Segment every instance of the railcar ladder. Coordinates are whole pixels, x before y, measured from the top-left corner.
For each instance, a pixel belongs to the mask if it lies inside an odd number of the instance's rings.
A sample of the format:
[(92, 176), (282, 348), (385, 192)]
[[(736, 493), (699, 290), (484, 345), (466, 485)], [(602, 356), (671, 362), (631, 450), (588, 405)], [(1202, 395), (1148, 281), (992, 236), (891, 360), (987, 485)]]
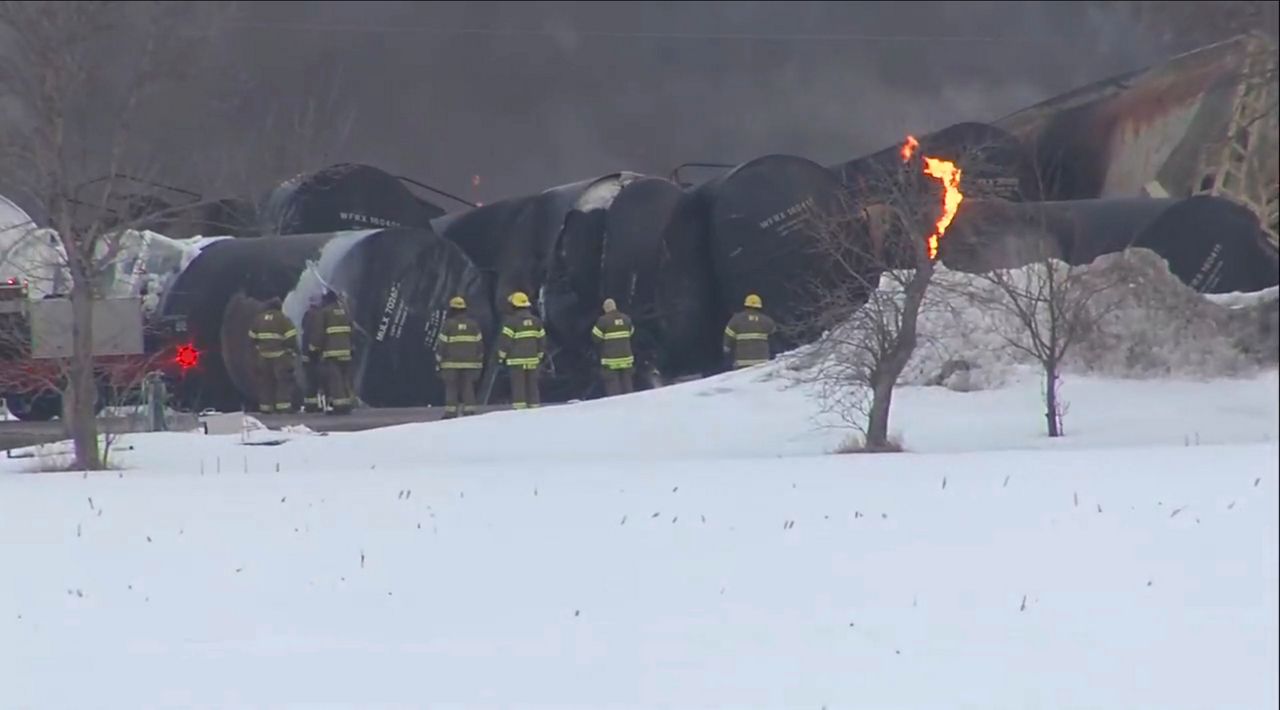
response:
[(1274, 185), (1265, 190), (1263, 200), (1270, 204), (1261, 204), (1249, 191), (1248, 166), (1251, 150), (1255, 149), (1260, 131), (1269, 127), (1276, 116), (1265, 116), (1274, 85), (1267, 77), (1260, 81), (1254, 78), (1267, 73), (1263, 62), (1274, 61), (1269, 52), (1250, 46), (1243, 66), (1241, 79), (1236, 89), (1225, 142), (1205, 146), (1201, 161), (1201, 180), (1192, 193), (1225, 197), (1246, 206), (1257, 214), (1270, 240), (1280, 246), (1275, 213)]

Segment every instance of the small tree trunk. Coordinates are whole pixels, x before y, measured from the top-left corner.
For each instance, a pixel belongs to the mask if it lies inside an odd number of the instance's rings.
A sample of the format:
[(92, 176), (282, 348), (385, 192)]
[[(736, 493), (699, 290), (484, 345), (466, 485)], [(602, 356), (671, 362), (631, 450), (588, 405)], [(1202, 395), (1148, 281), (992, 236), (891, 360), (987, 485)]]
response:
[(1054, 438), (1062, 436), (1058, 402), (1058, 377), (1056, 361), (1051, 359), (1045, 362), (1046, 388), (1045, 392), (1046, 416), (1048, 432), (1049, 437)]
[(865, 449), (872, 451), (882, 451), (888, 449), (888, 425), (895, 380), (882, 374), (878, 374), (872, 388), (873, 397), (868, 416), (868, 423), (866, 433)]
[(892, 344), (872, 375), (871, 380), (873, 398), (867, 422), (866, 448), (870, 450), (888, 450), (888, 425), (893, 391), (902, 373), (908, 365), (916, 347), (918, 318), (933, 272), (933, 265), (925, 259), (920, 263), (906, 287), (904, 301), (899, 328), (892, 338)]
[(68, 425), (73, 443), (76, 468), (82, 470), (100, 470), (102, 465), (98, 433), (98, 425), (95, 414), (96, 386), (93, 363), (93, 333), (92, 324), (93, 300), (90, 284), (73, 282), (70, 299), (73, 316), (73, 352), (68, 375), (68, 393), (72, 402), (65, 409), (69, 418)]

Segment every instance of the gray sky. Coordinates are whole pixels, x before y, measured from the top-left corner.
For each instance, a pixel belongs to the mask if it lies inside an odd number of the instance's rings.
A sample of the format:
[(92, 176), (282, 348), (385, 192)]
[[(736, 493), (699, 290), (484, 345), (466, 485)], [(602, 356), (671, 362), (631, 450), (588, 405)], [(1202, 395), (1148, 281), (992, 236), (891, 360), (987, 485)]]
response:
[(1125, 22), (1088, 3), (994, 2), (835, 3), (803, 2), (495, 2), (413, 3), (407, 2), (243, 2), (236, 18), (215, 37), (215, 64), (200, 69), (181, 89), (154, 97), (143, 129), (166, 160), (166, 174), (187, 187), (208, 184), (207, 166), (230, 155), (246, 160), (259, 185), (288, 173), (340, 161), (366, 162), (486, 202), (621, 169), (663, 174), (682, 161), (740, 162), (772, 151), (796, 154), (829, 164), (890, 145), (908, 131), (924, 132), (962, 121), (988, 120), (1077, 86), (1148, 63), (1158, 57)]

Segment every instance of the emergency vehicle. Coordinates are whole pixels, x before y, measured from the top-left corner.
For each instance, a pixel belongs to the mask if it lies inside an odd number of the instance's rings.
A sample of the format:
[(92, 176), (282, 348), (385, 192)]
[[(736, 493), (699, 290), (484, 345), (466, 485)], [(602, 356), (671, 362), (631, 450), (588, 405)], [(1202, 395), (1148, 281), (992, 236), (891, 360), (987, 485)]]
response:
[[(61, 391), (66, 385), (67, 366), (73, 353), (71, 303), (66, 296), (46, 295), (40, 298), (30, 298), (28, 285), (12, 278), (0, 283), (0, 392), (11, 415), (23, 421), (46, 421), (61, 415), (62, 402)], [(200, 364), (200, 353), (187, 337), (184, 317), (161, 318), (145, 312), (143, 297), (107, 297), (93, 302), (93, 360), (98, 389), (97, 412), (108, 404), (124, 404), (139, 394), (148, 374), (157, 373), (169, 384), (176, 384)]]

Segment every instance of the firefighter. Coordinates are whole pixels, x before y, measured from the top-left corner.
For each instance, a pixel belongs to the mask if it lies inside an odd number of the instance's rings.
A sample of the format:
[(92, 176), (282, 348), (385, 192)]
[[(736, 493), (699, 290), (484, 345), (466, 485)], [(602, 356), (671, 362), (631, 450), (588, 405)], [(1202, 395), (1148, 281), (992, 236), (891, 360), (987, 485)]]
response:
[(260, 412), (292, 413), (293, 409), (293, 373), (297, 347), (297, 329), (281, 309), (281, 299), (273, 298), (266, 302), (265, 307), (252, 321), (248, 335), (255, 344), (259, 358), (258, 369), (259, 378), (258, 395)]
[(323, 311), (321, 300), (313, 296), (309, 307), (303, 318), (303, 336), (304, 346), (303, 351), (304, 395), (303, 402), (304, 410), (308, 412), (322, 412), (320, 399), (321, 379), (321, 354), (324, 338), (322, 316)]
[(323, 339), (320, 354), (323, 390), (330, 414), (346, 414), (350, 412), (354, 404), (351, 380), (352, 349), (351, 322), (345, 309), (332, 290), (326, 290), (322, 299), (320, 322), (323, 327)]
[(508, 299), (514, 311), (504, 319), (498, 345), (498, 361), (506, 365), (511, 384), (512, 401), (514, 409), (536, 408), (540, 406), (539, 371), (544, 356), (545, 344), (545, 331), (541, 319), (530, 311), (531, 303), (526, 293), (516, 291)]
[(451, 313), (444, 322), (436, 346), (436, 357), (445, 389), (445, 419), (451, 419), (459, 415), (459, 400), (461, 400), (461, 415), (466, 416), (475, 414), (476, 388), (483, 366), (485, 352), (482, 332), (478, 322), (467, 314), (467, 303), (461, 295), (452, 298), (449, 303)]
[(592, 336), (599, 353), (602, 379), (607, 397), (632, 392), (635, 360), (631, 344), (634, 328), (629, 316), (617, 310), (615, 301), (611, 298), (606, 298), (602, 305), (603, 313), (593, 327)]
[(737, 313), (729, 320), (725, 328), (723, 345), (725, 353), (729, 356), (731, 367), (735, 370), (767, 362), (772, 358), (769, 338), (776, 330), (776, 324), (769, 316), (762, 312), (763, 305), (760, 297), (754, 293), (746, 296), (744, 303), (744, 310)]

